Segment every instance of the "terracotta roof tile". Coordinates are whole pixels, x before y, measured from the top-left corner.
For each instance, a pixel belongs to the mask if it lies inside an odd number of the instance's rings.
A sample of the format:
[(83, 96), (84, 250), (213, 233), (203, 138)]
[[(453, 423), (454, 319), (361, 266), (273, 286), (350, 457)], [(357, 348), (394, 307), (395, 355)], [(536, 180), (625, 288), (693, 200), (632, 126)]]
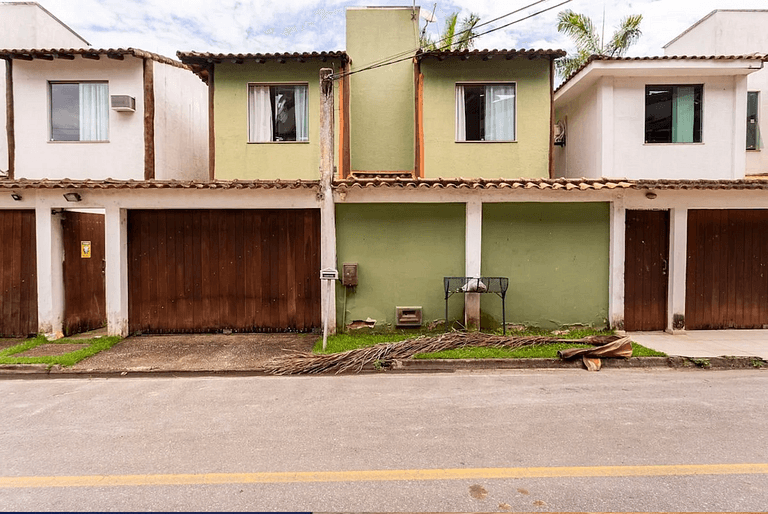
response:
[(448, 57), (459, 57), (465, 59), (472, 57), (481, 57), (487, 59), (496, 56), (501, 56), (510, 59), (514, 57), (543, 58), (548, 58), (552, 59), (562, 57), (566, 55), (565, 50), (555, 49), (505, 49), (463, 50), (441, 51), (424, 51), (416, 55), (420, 60), (429, 57), (433, 57), (439, 60), (443, 60)]
[(68, 179), (58, 180), (43, 179), (39, 180), (21, 179), (17, 180), (0, 180), (0, 189), (138, 189), (191, 189), (214, 190), (251, 189), (319, 189), (319, 181), (299, 180), (244, 180), (222, 181), (195, 181), (153, 180), (147, 181), (106, 179), (102, 180), (72, 180)]
[(161, 63), (185, 69), (191, 69), (178, 61), (161, 55), (134, 48), (114, 48), (106, 49), (84, 48), (71, 48), (67, 49), (61, 48), (59, 49), (0, 49), (0, 58), (5, 59), (29, 60), (36, 59), (50, 60), (57, 59), (63, 59), (72, 60), (76, 54), (87, 57), (98, 58), (104, 55), (108, 57), (120, 59), (125, 55), (131, 55), (138, 58), (148, 58)]

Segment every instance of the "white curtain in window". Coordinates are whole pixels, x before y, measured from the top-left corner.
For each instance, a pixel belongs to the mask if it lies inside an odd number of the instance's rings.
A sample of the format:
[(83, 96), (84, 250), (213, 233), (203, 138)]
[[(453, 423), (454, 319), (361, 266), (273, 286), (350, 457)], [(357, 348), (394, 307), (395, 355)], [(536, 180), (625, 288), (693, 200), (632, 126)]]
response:
[(263, 142), (272, 141), (273, 135), (273, 127), (272, 112), (270, 100), (270, 90), (269, 86), (250, 86), (248, 102), (249, 113), (248, 142)]
[(79, 83), (80, 95), (79, 113), (80, 119), (80, 141), (103, 141), (108, 140), (109, 111), (108, 90), (108, 85), (104, 83)]
[(294, 113), (295, 111), (296, 141), (308, 141), (308, 123), (307, 102), (308, 90), (307, 86), (296, 86), (294, 94), (295, 104)]
[(511, 141), (515, 140), (515, 86), (512, 84), (504, 84), (502, 85), (489, 85), (485, 86), (485, 141)]
[(466, 122), (465, 107), (464, 86), (458, 84), (456, 87), (456, 141), (466, 141)]

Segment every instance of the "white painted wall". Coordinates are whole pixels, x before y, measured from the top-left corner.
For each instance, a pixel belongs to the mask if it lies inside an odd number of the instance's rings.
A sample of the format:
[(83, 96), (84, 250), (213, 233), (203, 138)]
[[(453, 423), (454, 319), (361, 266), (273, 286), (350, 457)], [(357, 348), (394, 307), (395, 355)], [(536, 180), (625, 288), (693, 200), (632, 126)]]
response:
[[(746, 146), (746, 79), (742, 76), (705, 76), (685, 77), (654, 76), (648, 73), (641, 77), (603, 77), (571, 101), (556, 103), (556, 119), (567, 116), (567, 142), (564, 152), (555, 152), (557, 176), (574, 177), (619, 177), (633, 179), (738, 179), (744, 176), (744, 152), (732, 150)], [(645, 144), (645, 86), (649, 84), (703, 84), (702, 143)]]
[[(40, 6), (33, 3), (0, 3), (0, 48), (4, 49), (25, 48), (80, 48), (89, 46), (88, 42), (72, 31)], [(6, 89), (5, 80), (7, 63), (2, 61), (0, 80), (0, 174), (6, 173), (8, 169), (8, 152), (6, 126), (6, 106), (5, 101)]]
[(156, 179), (196, 180), (208, 180), (208, 86), (190, 71), (154, 61), (155, 111), (155, 133)]
[(597, 88), (590, 88), (572, 102), (556, 104), (555, 115), (555, 121), (564, 119), (566, 123), (566, 145), (562, 147), (556, 147), (554, 152), (555, 176), (560, 177), (578, 178), (583, 177), (596, 178), (601, 176), (600, 161), (600, 122), (599, 117)]
[(89, 43), (39, 5), (31, 3), (0, 3), (0, 48), (9, 49), (52, 48), (81, 48), (89, 46)]
[[(142, 180), (144, 176), (143, 85), (143, 60), (126, 55), (123, 61), (108, 59), (105, 55), (99, 60), (83, 59), (77, 55), (73, 61), (56, 59), (52, 61), (37, 59), (30, 61), (14, 60), (14, 96), (16, 159), (15, 174), (16, 178), (130, 179)], [(108, 81), (110, 95), (129, 95), (136, 98), (136, 112), (119, 112), (109, 109), (109, 142), (49, 142), (49, 81), (77, 81), (81, 80)]]
[[(713, 14), (664, 47), (665, 55), (738, 55), (758, 53), (768, 54), (768, 10), (717, 11)], [(759, 150), (746, 152), (746, 174), (768, 174), (768, 151), (765, 147), (765, 138), (768, 138), (768, 68), (749, 75), (747, 83), (747, 91), (760, 91), (758, 122), (762, 139)]]

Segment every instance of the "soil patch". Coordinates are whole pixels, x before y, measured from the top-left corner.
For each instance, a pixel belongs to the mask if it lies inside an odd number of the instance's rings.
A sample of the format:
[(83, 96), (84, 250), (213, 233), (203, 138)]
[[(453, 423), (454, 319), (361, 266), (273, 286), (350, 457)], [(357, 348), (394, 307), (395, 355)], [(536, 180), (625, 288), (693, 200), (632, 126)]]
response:
[(53, 356), (57, 356), (76, 351), (88, 347), (88, 344), (43, 344), (34, 348), (33, 348), (22, 353), (14, 354), (13, 357), (30, 357)]
[(290, 334), (230, 334), (149, 335), (129, 337), (112, 347), (80, 362), (74, 366), (72, 370), (105, 371), (224, 371), (228, 370), (239, 371), (261, 370), (263, 366), (274, 358), (292, 351), (310, 352), (317, 339), (317, 335), (292, 333)]
[(0, 351), (17, 345), (23, 342), (23, 339), (18, 339), (0, 338)]

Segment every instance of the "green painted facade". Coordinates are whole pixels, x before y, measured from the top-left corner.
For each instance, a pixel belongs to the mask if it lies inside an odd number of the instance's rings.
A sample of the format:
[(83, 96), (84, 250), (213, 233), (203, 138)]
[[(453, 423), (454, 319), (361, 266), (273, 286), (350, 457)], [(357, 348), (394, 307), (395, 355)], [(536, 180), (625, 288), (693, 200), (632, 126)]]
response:
[[(370, 318), (377, 320), (377, 328), (386, 328), (389, 323), (394, 328), (396, 306), (422, 306), (425, 324), (444, 317), (443, 276), (463, 276), (465, 267), (465, 204), (441, 204), (337, 204), (336, 211), (337, 241), (337, 257), (340, 270), (343, 263), (358, 263), (359, 285), (354, 288), (337, 287), (337, 324), (341, 327), (354, 320)], [(450, 300), (449, 319), (463, 319), (463, 300), (457, 297)]]
[[(363, 171), (412, 171), (414, 167), (414, 134), (415, 112), (414, 72), (412, 60), (407, 58), (401, 62), (355, 74), (350, 76), (350, 157), (352, 170)], [(346, 30), (347, 52), (352, 61), (352, 71), (394, 55), (414, 54), (418, 46), (418, 7), (414, 21), (412, 8), (349, 8), (346, 17)]]
[[(605, 326), (608, 314), (609, 248), (609, 203), (488, 203), (483, 205), (482, 257), (482, 274), (488, 276), (506, 276), (511, 280), (506, 298), (507, 322), (550, 328), (578, 324)], [(488, 294), (481, 299), (482, 320), (487, 325), (491, 320), (501, 325), (501, 300)]]
[[(433, 58), (422, 59), (421, 70), (424, 77), (423, 113), (424, 135), (424, 177), (471, 177), (496, 178), (549, 177), (550, 115), (550, 59), (513, 58), (507, 61), (502, 55), (488, 61), (483, 61), (477, 58), (464, 61), (454, 57), (439, 61)], [(456, 85), (461, 82), (512, 82), (516, 83), (516, 142), (456, 142)]]
[[(214, 74), (215, 177), (222, 180), (243, 179), (295, 179), (318, 180), (320, 156), (319, 135), (320, 109), (319, 70), (325, 66), (339, 70), (339, 60), (325, 62), (309, 59), (303, 63), (293, 61), (282, 64), (272, 60), (262, 64), (247, 60), (243, 64), (225, 63), (216, 65)], [(248, 143), (248, 83), (273, 84), (308, 84), (309, 142), (284, 142)], [(334, 105), (336, 133), (338, 133), (338, 84), (336, 84)], [(338, 146), (334, 145), (335, 158), (338, 162)]]

